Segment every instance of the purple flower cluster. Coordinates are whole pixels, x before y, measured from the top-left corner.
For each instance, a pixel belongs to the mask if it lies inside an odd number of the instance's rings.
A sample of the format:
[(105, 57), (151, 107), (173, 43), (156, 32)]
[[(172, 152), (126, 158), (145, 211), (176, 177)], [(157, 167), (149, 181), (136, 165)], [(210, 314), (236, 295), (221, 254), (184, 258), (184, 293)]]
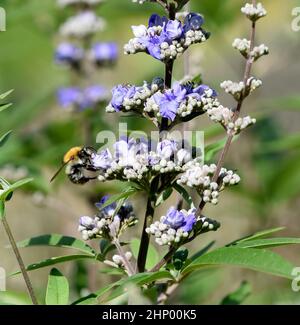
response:
[(200, 28), (204, 22), (203, 18), (201, 15), (194, 13), (190, 13), (185, 19), (183, 23), (179, 20), (171, 20), (165, 17), (161, 17), (155, 13), (149, 18), (148, 27), (142, 25), (136, 26), (132, 26), (132, 30), (135, 37), (124, 47), (125, 53), (130, 54), (141, 51), (145, 51), (156, 59), (164, 61), (171, 59), (175, 59), (178, 54), (183, 52), (187, 47), (193, 43), (205, 41), (210, 35)]
[(167, 118), (172, 121), (175, 119), (179, 107), (188, 97), (193, 98), (198, 101), (204, 96), (207, 90), (212, 90), (212, 97), (216, 97), (217, 93), (207, 85), (200, 85), (195, 87), (192, 83), (185, 84), (175, 83), (172, 89), (167, 89), (164, 93), (160, 92), (153, 95), (153, 99), (155, 103), (159, 106), (159, 110), (162, 117)]
[(111, 104), (113, 108), (114, 108), (116, 112), (119, 112), (122, 106), (123, 106), (123, 102), (125, 98), (129, 99), (133, 98), (133, 97), (137, 91), (138, 91), (139, 87), (128, 85), (116, 85), (112, 90), (112, 95)]
[(115, 63), (118, 57), (118, 48), (116, 43), (112, 42), (103, 42), (95, 43), (89, 51), (87, 56), (85, 56), (85, 50), (82, 48), (71, 43), (65, 42), (59, 44), (55, 52), (55, 62), (58, 64), (64, 64), (69, 65), (75, 68), (79, 68), (78, 67), (85, 57), (91, 60), (91, 61), (99, 66), (107, 65), (111, 65)]
[(126, 228), (134, 225), (137, 221), (136, 217), (135, 217), (132, 205), (128, 202), (124, 202), (116, 214), (117, 203), (114, 202), (108, 205), (103, 207), (103, 206), (111, 196), (107, 195), (101, 198), (99, 202), (95, 204), (99, 211), (93, 218), (88, 216), (84, 216), (80, 217), (79, 221), (79, 225), (78, 229), (82, 234), (83, 239), (86, 240), (95, 238), (100, 237), (110, 239), (120, 235)]
[(171, 227), (171, 228), (176, 230), (180, 228), (183, 232), (190, 232), (193, 228), (197, 220), (195, 214), (193, 213), (189, 213), (187, 214), (174, 208), (175, 207), (171, 207), (168, 211), (164, 219), (163, 223), (166, 224)]
[(92, 47), (90, 51), (90, 56), (92, 60), (93, 61), (100, 66), (106, 65), (110, 65), (115, 63), (118, 57), (118, 48), (116, 43), (112, 42), (98, 42), (100, 43), (95, 43)]
[(69, 64), (73, 66), (78, 66), (78, 65), (83, 58), (84, 57), (84, 53), (83, 49), (75, 45), (70, 43), (65, 42), (60, 44), (57, 48), (55, 52), (55, 62), (59, 64)]
[(96, 107), (99, 103), (107, 101), (108, 96), (108, 92), (103, 86), (99, 85), (92, 85), (82, 90), (78, 87), (74, 87), (62, 88), (58, 90), (57, 94), (57, 98), (60, 105), (65, 108), (71, 108), (77, 110), (83, 110)]

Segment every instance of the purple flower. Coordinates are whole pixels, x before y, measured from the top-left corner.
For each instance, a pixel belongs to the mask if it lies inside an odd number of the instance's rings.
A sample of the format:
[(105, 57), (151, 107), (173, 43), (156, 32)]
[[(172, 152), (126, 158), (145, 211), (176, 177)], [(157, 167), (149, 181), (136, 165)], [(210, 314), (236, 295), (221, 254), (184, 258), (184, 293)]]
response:
[(119, 86), (115, 86), (112, 90), (112, 95), (111, 104), (113, 108), (114, 106), (115, 111), (119, 112), (123, 104), (124, 99), (127, 98), (129, 99), (133, 97), (136, 91), (136, 87), (132, 86), (117, 85)]
[(104, 101), (107, 99), (107, 95), (108, 95), (107, 91), (103, 86), (99, 85), (93, 85), (86, 88), (83, 93), (84, 99), (84, 103), (82, 103), (82, 106), (83, 108), (92, 107), (99, 103)]
[(157, 148), (157, 152), (160, 157), (164, 159), (169, 159), (174, 155), (177, 150), (177, 144), (174, 140), (170, 140), (166, 139), (158, 143)]
[(108, 63), (112, 63), (117, 60), (118, 54), (118, 48), (116, 43), (110, 42), (105, 42), (101, 43), (98, 43), (94, 44), (91, 50), (91, 54), (94, 60), (99, 64)]
[(160, 112), (161, 116), (167, 118), (172, 121), (175, 119), (177, 111), (181, 102), (183, 101), (185, 97), (187, 92), (185, 88), (177, 82), (172, 89), (168, 89), (165, 93), (157, 93), (153, 95), (153, 98), (156, 103), (160, 108)]
[(186, 32), (189, 30), (200, 30), (202, 25), (203, 25), (204, 21), (203, 17), (200, 15), (196, 13), (191, 13), (187, 15), (184, 22), (184, 31)]
[(82, 216), (82, 218), (81, 216), (79, 220), (79, 224), (82, 228), (83, 227), (87, 230), (91, 230), (95, 228), (95, 224), (94, 219), (90, 218), (92, 217), (86, 216)]
[(185, 220), (184, 225), (180, 228), (185, 232), (190, 232), (193, 228), (196, 222), (196, 218), (194, 214), (190, 214), (186, 216), (185, 215)]
[(167, 17), (163, 16), (164, 17), (160, 17), (160, 16), (156, 14), (152, 14), (150, 18), (149, 17), (148, 27), (161, 26), (162, 26), (168, 22), (168, 21)]
[(184, 214), (180, 211), (177, 210), (173, 207), (171, 207), (168, 211), (166, 216), (164, 220), (164, 223), (168, 225), (172, 228), (176, 230), (181, 227), (185, 225), (185, 218)]
[(80, 89), (76, 87), (71, 87), (69, 88), (63, 88), (59, 89), (57, 93), (57, 97), (59, 104), (63, 107), (69, 107), (75, 105), (81, 105), (83, 97)]
[(163, 34), (166, 40), (167, 40), (170, 42), (173, 40), (180, 38), (182, 35), (183, 31), (181, 22), (177, 20), (169, 20), (165, 25), (164, 27)]
[(182, 231), (186, 232), (190, 232), (193, 228), (196, 222), (196, 218), (194, 214), (193, 213), (187, 214), (182, 211), (177, 210), (173, 207), (171, 207), (168, 211), (163, 222), (168, 225), (172, 228), (176, 230), (180, 228)]
[(110, 149), (104, 149), (106, 150), (102, 150), (99, 154), (93, 154), (91, 158), (92, 162), (92, 165), (96, 168), (103, 169), (105, 170), (109, 168), (111, 164), (112, 158), (112, 156), (109, 150)]
[(163, 37), (155, 35), (151, 37), (147, 37), (145, 41), (143, 41), (144, 45), (147, 49), (150, 55), (154, 58), (160, 60), (161, 58), (161, 51), (160, 47), (161, 43), (165, 40), (164, 37)]
[(70, 43), (61, 43), (57, 48), (55, 54), (55, 61), (59, 64), (63, 64), (67, 63), (71, 64), (75, 64), (79, 62), (83, 59), (84, 55), (84, 50)]

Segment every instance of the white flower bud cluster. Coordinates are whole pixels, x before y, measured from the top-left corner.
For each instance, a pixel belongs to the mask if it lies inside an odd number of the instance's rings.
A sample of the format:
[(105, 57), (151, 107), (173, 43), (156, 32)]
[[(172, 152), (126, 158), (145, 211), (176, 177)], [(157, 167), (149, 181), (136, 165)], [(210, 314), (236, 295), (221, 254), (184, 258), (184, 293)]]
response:
[[(158, 245), (162, 246), (166, 245), (170, 246), (178, 244), (189, 236), (189, 232), (183, 230), (182, 228), (174, 229), (168, 224), (165, 221), (167, 217), (166, 216), (162, 216), (159, 221), (157, 221), (150, 225), (145, 231), (149, 234), (155, 236), (155, 241)], [(197, 217), (197, 221), (193, 228), (197, 229), (197, 234), (200, 234), (202, 232), (213, 231), (219, 228), (219, 223), (206, 217)], [(189, 211), (181, 210), (184, 214), (188, 215), (194, 212), (195, 209), (190, 209)]]
[(155, 223), (151, 224), (149, 228), (145, 228), (147, 233), (155, 236), (155, 242), (159, 245), (167, 245), (171, 246), (174, 243), (179, 243), (183, 238), (187, 238), (189, 234), (188, 232), (185, 232), (180, 228), (176, 230), (172, 228), (168, 225), (163, 222), (166, 216), (162, 216), (160, 220), (161, 221), (156, 221)]
[(242, 98), (244, 98), (254, 91), (254, 90), (262, 85), (262, 81), (253, 77), (252, 77), (247, 80), (246, 88), (243, 81), (239, 82), (234, 82), (230, 80), (229, 80), (222, 82), (220, 86), (224, 89), (226, 93), (230, 94), (238, 101)]
[(111, 223), (111, 219), (99, 218), (97, 215), (94, 219), (90, 217), (86, 216), (84, 216), (84, 222), (80, 222), (82, 223), (78, 226), (78, 231), (81, 232), (83, 240), (87, 240), (92, 239), (98, 237), (102, 237), (104, 234), (105, 228)]
[[(174, 60), (183, 54), (186, 49), (193, 44), (205, 42), (207, 39), (203, 31), (199, 30), (188, 30), (184, 35), (184, 36), (177, 40), (173, 40), (170, 45), (168, 42), (163, 42), (159, 45), (160, 52), (159, 59), (164, 62), (171, 60)], [(124, 45), (124, 53), (128, 55), (131, 54), (135, 54), (141, 52), (147, 52), (146, 46), (139, 41), (139, 36), (147, 37), (150, 33), (152, 38), (154, 34), (158, 36), (162, 33), (163, 27), (161, 26), (154, 26), (148, 29), (143, 24), (138, 28), (144, 33), (138, 36), (138, 32), (135, 32), (135, 37), (129, 40), (127, 44)]]
[(241, 12), (247, 16), (250, 20), (254, 22), (263, 17), (267, 15), (267, 12), (260, 2), (256, 4), (258, 5), (249, 4), (251, 3), (246, 3), (244, 7), (241, 8)]
[(254, 57), (254, 61), (258, 60), (261, 57), (265, 55), (268, 55), (269, 53), (269, 49), (265, 44), (261, 44), (261, 45), (254, 47), (250, 54), (253, 59)]
[(97, 5), (104, 1), (105, 0), (58, 0), (57, 2), (59, 6), (64, 7), (71, 5), (84, 4), (91, 6)]
[[(152, 84), (149, 88), (149, 86), (145, 80), (144, 85), (140, 87), (136, 87), (136, 91), (133, 96), (132, 98), (124, 97), (120, 110), (124, 112), (127, 112), (131, 110), (136, 110), (142, 108), (147, 99), (151, 97), (152, 95), (158, 91), (159, 87), (157, 84)], [(116, 111), (114, 107), (110, 104), (106, 107), (106, 112), (112, 113)]]
[(184, 149), (180, 149), (175, 154), (174, 161), (162, 156), (156, 152), (151, 151), (148, 153), (133, 155), (124, 159), (116, 159), (111, 162), (110, 167), (98, 176), (98, 180), (102, 182), (115, 179), (133, 181), (148, 181), (148, 178), (157, 174), (172, 173), (178, 174), (183, 172), (189, 167), (188, 163), (192, 160), (190, 152)]
[(241, 117), (237, 118), (235, 122), (230, 122), (227, 126), (227, 132), (230, 133), (237, 134), (239, 133), (248, 127), (255, 124), (256, 123), (256, 119), (249, 116), (245, 116), (247, 117)]
[(226, 128), (228, 133), (238, 134), (239, 133), (246, 128), (256, 123), (256, 119), (252, 118), (249, 116), (244, 117), (240, 117), (233, 122), (234, 116), (234, 112), (230, 109), (221, 105), (217, 107), (215, 107), (207, 111), (207, 113), (209, 117), (212, 121), (217, 122), (221, 124)]
[(93, 34), (101, 30), (105, 27), (105, 22), (102, 18), (97, 16), (93, 11), (85, 11), (80, 13), (75, 16), (69, 18), (60, 28), (60, 34), (65, 37), (70, 37), (83, 38)]
[[(119, 255), (116, 254), (112, 256), (112, 260), (116, 265), (118, 267), (124, 267), (125, 265), (123, 257)], [(125, 251), (125, 256), (128, 261), (130, 261), (132, 258), (132, 253), (128, 251), (126, 253)]]
[[(250, 46), (250, 41), (246, 39), (242, 39), (236, 38), (233, 43), (232, 46), (236, 49), (246, 58), (250, 57), (249, 56)], [(254, 61), (258, 60), (259, 58), (265, 55), (269, 54), (269, 49), (266, 45), (262, 44), (258, 46), (256, 46), (254, 47), (250, 54), (251, 58), (253, 58)]]
[(223, 168), (221, 170), (217, 181), (215, 182), (212, 181), (213, 176), (216, 171), (217, 167), (214, 163), (210, 165), (205, 165), (201, 166), (199, 165), (195, 165), (187, 170), (177, 181), (178, 184), (186, 185), (197, 190), (199, 194), (202, 198), (204, 202), (209, 202), (213, 204), (217, 204), (220, 191), (222, 191), (225, 187), (239, 183), (240, 178), (237, 174), (230, 170)]
[(225, 80), (227, 81), (224, 81), (220, 84), (221, 88), (225, 90), (226, 93), (230, 94), (238, 101), (239, 101), (243, 93), (245, 86), (243, 81), (237, 83), (230, 80)]

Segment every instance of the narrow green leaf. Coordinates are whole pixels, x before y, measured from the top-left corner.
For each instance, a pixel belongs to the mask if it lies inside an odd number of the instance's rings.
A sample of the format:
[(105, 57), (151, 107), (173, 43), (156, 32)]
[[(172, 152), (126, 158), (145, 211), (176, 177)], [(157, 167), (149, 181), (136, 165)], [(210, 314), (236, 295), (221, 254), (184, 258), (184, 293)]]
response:
[(17, 243), (18, 247), (25, 248), (23, 247), (44, 246), (48, 246), (59, 247), (70, 248), (78, 250), (89, 254), (93, 256), (95, 256), (96, 253), (92, 247), (88, 245), (83, 241), (75, 238), (73, 237), (66, 236), (59, 234), (46, 234), (44, 235), (43, 235), (26, 239)]
[(204, 254), (209, 251), (211, 247), (215, 244), (215, 241), (212, 241), (204, 247), (193, 255), (191, 258), (192, 262), (193, 261)]
[[(54, 257), (47, 259), (28, 265), (26, 269), (27, 271), (31, 271), (35, 270), (54, 265), (66, 262), (84, 259), (94, 259), (94, 257), (90, 255), (83, 255), (85, 254), (79, 255), (80, 254), (76, 255), (70, 255), (64, 256)], [(18, 271), (10, 275), (17, 275), (21, 273), (22, 272)]]
[(108, 268), (103, 268), (98, 271), (103, 274), (118, 275), (126, 275), (126, 274), (121, 268), (117, 268), (112, 267)]
[(1, 147), (6, 143), (10, 136), (12, 132), (11, 130), (7, 132), (2, 136), (1, 135), (0, 142), (0, 147)]
[[(148, 284), (161, 280), (174, 280), (174, 279), (171, 274), (167, 271), (157, 271), (159, 272), (151, 273), (139, 273), (132, 276), (128, 278), (122, 279), (115, 283), (118, 287), (110, 294), (108, 298), (103, 301), (107, 302), (116, 298), (124, 294), (129, 286), (133, 285), (140, 286), (140, 287), (144, 285)], [(101, 295), (97, 295), (99, 300), (104, 294), (103, 293)], [(114, 288), (111, 288), (107, 291), (109, 291)]]
[(0, 191), (0, 200), (6, 200), (6, 199), (10, 194), (12, 192), (22, 186), (32, 181), (34, 179), (30, 178), (28, 178), (16, 182), (16, 183), (9, 185), (9, 187), (8, 187), (2, 191)]
[(12, 89), (2, 94), (0, 94), (0, 100), (3, 100), (4, 99), (11, 94), (14, 90)]
[(235, 291), (231, 293), (225, 297), (224, 298), (221, 303), (221, 305), (239, 305), (244, 302), (247, 297), (251, 294), (252, 290), (251, 286), (248, 282), (244, 281), (245, 282), (242, 282), (239, 288)]
[(157, 207), (165, 201), (170, 197), (173, 191), (173, 189), (174, 188), (170, 187), (168, 188), (161, 193), (157, 199), (156, 203), (155, 204), (156, 208)]
[(137, 189), (134, 187), (130, 187), (123, 192), (122, 193), (110, 196), (108, 200), (101, 206), (101, 209), (103, 209), (108, 206), (115, 202), (120, 200), (124, 198), (126, 199), (137, 192)]
[(69, 296), (69, 286), (67, 278), (63, 276), (63, 274), (58, 270), (54, 268), (50, 271), (50, 274), (48, 278), (48, 282), (45, 302), (46, 300), (46, 305), (66, 305), (68, 304)]
[(279, 237), (277, 238), (260, 239), (254, 240), (250, 240), (238, 243), (235, 247), (250, 248), (265, 248), (282, 246), (296, 244), (300, 244), (300, 238), (281, 238)]
[(235, 244), (259, 238), (262, 238), (274, 233), (277, 232), (281, 231), (285, 229), (285, 227), (276, 227), (278, 228), (273, 228), (261, 231), (258, 232), (251, 235), (246, 236), (232, 242), (226, 245), (227, 246), (235, 245)]
[(183, 275), (187, 274), (195, 270), (210, 266), (215, 266), (228, 265), (242, 267), (287, 278), (291, 278), (291, 273), (294, 266), (282, 257), (274, 252), (262, 249), (232, 247), (222, 247), (199, 257), (186, 267), (182, 272)]
[(5, 104), (1, 104), (0, 107), (0, 112), (1, 112), (7, 109), (13, 105), (11, 103), (7, 103)]
[(191, 208), (194, 207), (194, 204), (192, 199), (188, 192), (180, 185), (176, 183), (173, 183), (172, 185), (175, 190), (180, 194), (181, 194), (183, 198), (188, 204)]
[[(149, 244), (147, 256), (146, 267), (146, 269), (150, 269), (156, 265), (159, 261), (159, 255), (156, 249), (153, 245)], [(137, 259), (140, 245), (140, 240), (136, 238), (131, 240), (130, 245), (133, 256)]]
[(1, 200), (0, 203), (0, 220), (2, 220), (4, 218), (5, 214), (5, 205), (4, 201)]

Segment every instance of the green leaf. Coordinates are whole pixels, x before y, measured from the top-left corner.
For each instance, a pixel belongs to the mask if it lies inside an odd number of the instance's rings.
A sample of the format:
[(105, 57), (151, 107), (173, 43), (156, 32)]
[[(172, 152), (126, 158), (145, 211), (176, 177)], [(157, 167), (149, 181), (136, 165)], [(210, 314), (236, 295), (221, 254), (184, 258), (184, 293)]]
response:
[(181, 194), (184, 200), (188, 203), (189, 207), (194, 207), (194, 204), (192, 198), (186, 190), (180, 185), (176, 183), (173, 183), (172, 185), (175, 190), (180, 194)]
[(1, 200), (0, 203), (0, 220), (2, 220), (4, 218), (5, 214), (5, 205), (4, 201)]
[(277, 232), (281, 231), (285, 229), (285, 227), (277, 227), (275, 228), (268, 229), (266, 230), (260, 231), (251, 235), (246, 236), (232, 242), (226, 245), (227, 246), (235, 245), (235, 244), (251, 240), (259, 238), (265, 237), (276, 232)]
[(98, 271), (103, 274), (118, 275), (126, 275), (126, 273), (120, 268), (111, 267), (109, 268), (103, 268)]
[[(94, 259), (94, 257), (90, 255), (83, 255), (85, 254), (79, 255), (80, 254), (76, 255), (70, 255), (64, 256), (54, 257), (47, 259), (28, 265), (26, 268), (27, 271), (31, 271), (35, 270), (54, 265), (66, 262), (84, 259)], [(19, 271), (15, 272), (11, 275), (16, 275), (22, 273)]]
[(198, 73), (200, 74), (195, 75), (192, 79), (191, 81), (196, 85), (201, 85), (203, 82), (202, 74)]
[(235, 291), (231, 293), (225, 297), (224, 298), (221, 303), (221, 305), (239, 305), (244, 302), (247, 297), (251, 294), (252, 290), (251, 286), (248, 282), (244, 281), (245, 282), (242, 282), (239, 288)]
[(182, 272), (183, 275), (187, 274), (195, 270), (210, 266), (215, 266), (228, 265), (242, 267), (287, 278), (291, 278), (291, 272), (294, 266), (279, 255), (273, 252), (267, 250), (251, 248), (227, 247), (222, 247), (199, 257), (186, 267)]
[(0, 139), (0, 147), (1, 147), (6, 143), (10, 136), (12, 132), (13, 131), (9, 131), (3, 135)]
[(12, 89), (2, 94), (0, 94), (0, 100), (3, 100), (4, 99), (11, 94), (14, 90)]
[(215, 241), (212, 241), (204, 247), (193, 255), (191, 258), (192, 262), (193, 261), (204, 254), (209, 251), (211, 247), (215, 244)]
[(5, 104), (1, 104), (0, 107), (0, 112), (1, 112), (7, 109), (13, 105), (11, 103), (7, 103)]
[(110, 196), (108, 200), (101, 206), (101, 210), (102, 210), (106, 207), (117, 201), (118, 201), (122, 199), (126, 199), (131, 196), (137, 192), (137, 188), (133, 187), (130, 187), (127, 189), (122, 193)]
[(48, 278), (48, 282), (45, 302), (46, 300), (46, 305), (66, 305), (68, 304), (69, 296), (69, 284), (67, 278), (63, 276), (63, 274), (58, 270), (54, 268), (50, 271), (50, 274)]
[(6, 199), (11, 193), (12, 192), (22, 186), (32, 181), (34, 179), (30, 178), (25, 179), (21, 180), (13, 184), (11, 184), (3, 190), (1, 191), (0, 189), (0, 200), (6, 200)]
[(170, 197), (173, 191), (173, 189), (174, 188), (170, 187), (168, 188), (161, 193), (157, 199), (156, 203), (155, 204), (156, 208), (157, 207), (165, 201)]
[(76, 250), (87, 253), (95, 257), (96, 253), (92, 247), (88, 245), (83, 241), (75, 238), (74, 237), (64, 236), (60, 234), (46, 234), (44, 235), (43, 235), (26, 239), (17, 243), (18, 247), (25, 248), (23, 247), (43, 246), (47, 246), (60, 247), (76, 249)]
[[(123, 294), (126, 289), (126, 286), (133, 284), (140, 286), (154, 282), (160, 280), (174, 280), (171, 274), (167, 271), (158, 271), (160, 272), (151, 273), (145, 272), (147, 273), (142, 273), (136, 274), (128, 278), (125, 278), (104, 287), (94, 293), (90, 294), (85, 297), (83, 297), (72, 303), (72, 305), (83, 304), (89, 301), (95, 302), (96, 299), (98, 304), (100, 299), (107, 301), (111, 300)], [(114, 292), (106, 299), (103, 297), (108, 293), (115, 288), (116, 288)]]
[(300, 238), (281, 238), (279, 237), (277, 238), (260, 239), (254, 240), (249, 240), (242, 242), (238, 243), (235, 247), (249, 248), (265, 248), (281, 246), (289, 245), (294, 244), (300, 244)]
[[(146, 267), (146, 269), (150, 269), (156, 265), (158, 263), (160, 259), (159, 255), (157, 251), (153, 245), (149, 244), (147, 256)], [(133, 255), (137, 260), (140, 244), (140, 240), (136, 238), (131, 240), (130, 245)]]
[[(132, 276), (128, 278), (122, 279), (115, 283), (117, 287), (110, 295), (107, 299), (103, 301), (107, 302), (116, 298), (126, 293), (128, 286), (135, 285), (140, 287), (157, 281), (160, 280), (174, 280), (174, 279), (170, 273), (171, 272), (165, 271), (157, 271), (159, 272), (151, 273), (146, 272), (144, 273), (139, 273)], [(106, 293), (115, 287), (115, 286), (97, 296), (99, 300), (105, 293)]]

